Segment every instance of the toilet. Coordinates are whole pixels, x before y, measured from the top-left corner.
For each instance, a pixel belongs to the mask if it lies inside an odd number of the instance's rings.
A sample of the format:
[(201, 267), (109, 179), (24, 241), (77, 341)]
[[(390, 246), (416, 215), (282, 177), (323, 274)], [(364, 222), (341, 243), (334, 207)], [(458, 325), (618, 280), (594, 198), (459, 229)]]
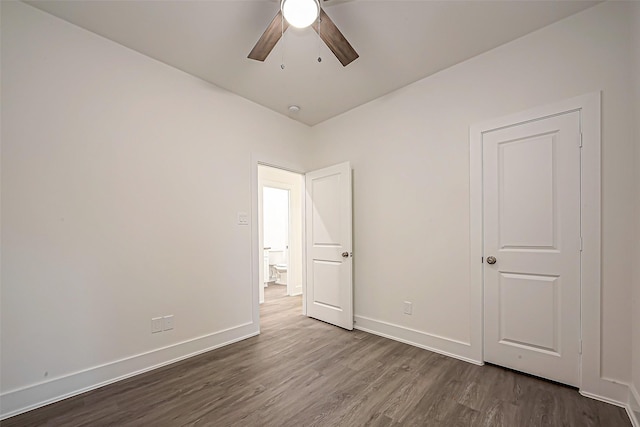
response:
[(270, 277), (270, 281), (275, 281), (275, 284), (283, 285), (287, 285), (287, 265), (286, 254), (284, 249), (270, 249), (269, 252), (269, 261)]
[(276, 273), (276, 279), (275, 284), (282, 285), (286, 285), (287, 283), (287, 265), (285, 264), (278, 264), (274, 266), (274, 269)]

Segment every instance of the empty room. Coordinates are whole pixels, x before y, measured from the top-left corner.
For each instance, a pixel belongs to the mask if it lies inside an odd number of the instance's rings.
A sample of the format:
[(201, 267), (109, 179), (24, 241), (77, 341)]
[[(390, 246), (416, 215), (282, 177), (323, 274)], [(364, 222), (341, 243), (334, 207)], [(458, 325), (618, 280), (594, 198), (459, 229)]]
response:
[(267, 0), (227, 1), (1, 0), (0, 5), (0, 424), (8, 426), (183, 426), (411, 426), (640, 426), (640, 1)]

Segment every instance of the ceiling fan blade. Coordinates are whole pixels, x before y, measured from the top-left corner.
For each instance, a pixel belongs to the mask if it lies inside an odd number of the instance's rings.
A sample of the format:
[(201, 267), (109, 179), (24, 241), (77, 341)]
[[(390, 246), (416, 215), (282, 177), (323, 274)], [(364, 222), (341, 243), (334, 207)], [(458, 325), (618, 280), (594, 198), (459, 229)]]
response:
[(260, 61), (264, 61), (272, 50), (281, 37), (283, 32), (290, 26), (287, 21), (283, 19), (282, 12), (278, 10), (278, 12), (249, 54), (248, 58)]
[(326, 13), (321, 9), (320, 16), (320, 26), (317, 21), (313, 25), (314, 30), (319, 34), (321, 38), (342, 64), (345, 67), (360, 56), (357, 53)]

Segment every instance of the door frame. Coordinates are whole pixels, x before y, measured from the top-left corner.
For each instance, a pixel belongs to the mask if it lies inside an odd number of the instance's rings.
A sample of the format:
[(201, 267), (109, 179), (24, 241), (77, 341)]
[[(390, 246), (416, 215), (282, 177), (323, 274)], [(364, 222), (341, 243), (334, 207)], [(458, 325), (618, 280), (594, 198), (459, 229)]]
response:
[[(256, 331), (260, 333), (260, 309), (259, 294), (260, 268), (263, 268), (263, 249), (259, 248), (260, 243), (259, 238), (259, 224), (258, 199), (260, 190), (258, 179), (258, 166), (260, 165), (279, 169), (299, 174), (303, 176), (307, 173), (302, 171), (299, 165), (286, 162), (273, 156), (262, 153), (251, 153), (251, 220), (250, 222), (251, 246), (250, 250), (251, 254), (251, 304), (252, 322)], [(303, 231), (306, 230), (305, 215), (301, 218), (302, 234), (302, 293), (303, 297), (302, 310), (302, 314), (306, 316), (306, 304), (304, 296), (306, 295), (306, 233)], [(306, 192), (304, 179), (302, 179), (301, 188), (303, 196)], [(302, 208), (304, 212), (305, 207), (303, 202)]]
[(602, 377), (601, 368), (601, 92), (595, 92), (488, 121), (470, 126), (470, 251), (471, 341), (475, 359), (484, 362), (484, 350), (483, 261), (483, 174), (482, 141), (484, 133), (506, 127), (525, 123), (569, 112), (579, 111), (582, 137), (581, 164), (581, 233), (583, 241), (580, 270), (581, 280), (581, 326), (582, 344), (580, 386), (580, 394), (611, 402), (617, 399), (623, 402), (626, 391), (622, 385)]

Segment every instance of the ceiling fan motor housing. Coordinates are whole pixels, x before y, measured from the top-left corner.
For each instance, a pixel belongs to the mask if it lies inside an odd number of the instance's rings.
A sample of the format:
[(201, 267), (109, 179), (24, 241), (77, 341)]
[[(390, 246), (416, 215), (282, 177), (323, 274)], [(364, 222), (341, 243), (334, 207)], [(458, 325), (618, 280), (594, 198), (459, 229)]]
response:
[[(249, 54), (248, 58), (259, 61), (264, 61), (290, 25), (295, 25), (289, 21), (285, 13), (285, 9), (290, 2), (303, 1), (310, 2), (312, 6), (316, 8), (317, 15), (313, 16), (310, 24), (323, 41), (336, 57), (343, 66), (347, 66), (352, 62), (359, 57), (359, 55), (325, 12), (320, 6), (318, 0), (282, 0), (281, 5), (281, 9), (276, 15), (255, 45)], [(322, 62), (322, 58), (318, 57), (318, 62)], [(285, 65), (280, 65), (283, 70)], [(323, 25), (320, 29), (320, 21)]]

